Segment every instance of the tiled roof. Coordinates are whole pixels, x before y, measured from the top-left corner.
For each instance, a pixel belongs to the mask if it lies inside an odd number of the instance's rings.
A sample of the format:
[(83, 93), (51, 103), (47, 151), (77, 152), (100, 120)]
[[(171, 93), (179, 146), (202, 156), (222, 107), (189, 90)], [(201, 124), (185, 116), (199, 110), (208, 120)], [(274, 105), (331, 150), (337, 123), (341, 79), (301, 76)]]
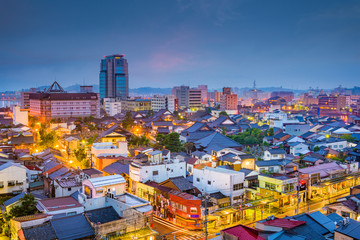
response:
[(352, 238), (356, 240), (360, 239), (360, 222), (356, 221), (352, 219), (349, 219), (349, 223), (345, 225), (343, 224), (338, 227), (335, 231), (347, 236), (348, 236), (348, 239)]
[(259, 231), (255, 229), (242, 225), (238, 225), (236, 226), (221, 230), (221, 231), (225, 233), (233, 236), (236, 237), (235, 239), (257, 240), (265, 240), (265, 238), (264, 238), (259, 235)]
[(291, 229), (297, 227), (306, 223), (306, 221), (302, 221), (287, 219), (280, 218), (276, 218), (272, 220), (268, 220), (262, 223), (265, 225), (279, 227), (287, 229)]
[(83, 169), (82, 171), (86, 174), (90, 176), (93, 175), (102, 174), (102, 172), (94, 168), (89, 168), (87, 169)]
[(56, 180), (59, 185), (63, 188), (67, 188), (76, 187), (82, 186), (81, 182), (76, 181), (76, 179), (75, 178), (71, 178), (65, 179), (66, 178), (62, 179), (58, 179)]
[(183, 177), (174, 177), (176, 178), (171, 178), (169, 179), (181, 192), (191, 190), (195, 188), (192, 183), (191, 183), (186, 179)]
[(66, 209), (74, 208), (78, 207), (82, 207), (82, 205), (73, 198), (69, 196), (65, 197), (53, 198), (48, 199), (44, 199), (39, 201), (48, 211), (56, 211)]
[(85, 215), (79, 214), (81, 215), (76, 215), (68, 217), (61, 218), (55, 219), (50, 220), (52, 226), (55, 232), (58, 239), (82, 239), (90, 237), (94, 235), (94, 231), (92, 229), (90, 225), (84, 216)]
[(120, 218), (120, 217), (111, 205), (108, 207), (102, 208), (89, 211), (88, 210), (85, 214), (88, 219), (92, 222), (96, 224), (101, 224), (117, 220), (121, 219)]
[(117, 174), (108, 176), (101, 177), (88, 179), (95, 188), (105, 186), (118, 184), (127, 182), (123, 179), (125, 178), (120, 175)]
[(23, 228), (23, 231), (22, 229), (25, 239), (30, 240), (51, 240), (58, 239), (58, 238), (50, 222), (47, 222), (47, 223), (39, 225), (33, 226), (35, 227)]
[(120, 174), (124, 173), (129, 175), (129, 164), (123, 164), (119, 162), (115, 162), (109, 165), (104, 168), (103, 167), (103, 171), (107, 173), (112, 175), (113, 174), (117, 174), (122, 175)]

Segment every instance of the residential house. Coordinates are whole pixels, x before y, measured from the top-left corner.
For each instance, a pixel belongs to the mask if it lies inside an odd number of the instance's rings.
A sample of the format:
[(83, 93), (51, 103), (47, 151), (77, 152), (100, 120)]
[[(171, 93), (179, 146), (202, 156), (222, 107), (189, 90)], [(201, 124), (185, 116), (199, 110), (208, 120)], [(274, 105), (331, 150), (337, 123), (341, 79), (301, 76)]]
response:
[(279, 174), (275, 174), (271, 175), (259, 174), (258, 179), (259, 184), (258, 191), (261, 197), (268, 197), (272, 196), (279, 201), (273, 204), (280, 208), (285, 207), (295, 206), (297, 202), (296, 199), (296, 195), (289, 194), (295, 192), (296, 187), (298, 183), (298, 179), (294, 177), (290, 177), (286, 175)]
[(71, 196), (68, 196), (64, 197), (44, 199), (38, 201), (36, 208), (37, 207), (39, 211), (45, 214), (52, 215), (57, 217), (70, 216), (83, 213), (84, 211), (84, 206), (72, 197)]
[(209, 193), (220, 192), (226, 196), (229, 196), (232, 204), (239, 202), (243, 199), (244, 191), (244, 184), (245, 178), (244, 173), (226, 169), (222, 168), (213, 168), (205, 167), (201, 169), (194, 169), (193, 174), (193, 185), (203, 193)]
[(270, 160), (256, 161), (255, 164), (255, 170), (261, 173), (277, 173), (284, 174), (290, 172), (296, 171), (298, 169), (298, 165), (295, 163), (289, 160), (284, 159), (282, 160)]
[(55, 196), (56, 198), (59, 197), (71, 196), (72, 194), (80, 189), (82, 185), (78, 178), (61, 178), (59, 179), (55, 179), (54, 184), (55, 192)]
[(265, 161), (272, 160), (276, 160), (285, 159), (286, 155), (286, 151), (284, 149), (280, 148), (271, 148), (269, 149), (264, 151), (264, 155), (263, 157)]
[(24, 166), (17, 163), (9, 162), (3, 163), (5, 162), (1, 162), (0, 165), (0, 194), (17, 193), (19, 193), (27, 190), (29, 186), (29, 184), (27, 180), (27, 168)]
[(302, 123), (285, 123), (283, 125), (285, 129), (285, 133), (294, 136), (299, 136), (309, 131), (310, 129), (310, 125)]
[(290, 142), (292, 143), (288, 143), (289, 149), (289, 153), (295, 156), (305, 155), (306, 154), (310, 152), (309, 147), (307, 144), (300, 142)]

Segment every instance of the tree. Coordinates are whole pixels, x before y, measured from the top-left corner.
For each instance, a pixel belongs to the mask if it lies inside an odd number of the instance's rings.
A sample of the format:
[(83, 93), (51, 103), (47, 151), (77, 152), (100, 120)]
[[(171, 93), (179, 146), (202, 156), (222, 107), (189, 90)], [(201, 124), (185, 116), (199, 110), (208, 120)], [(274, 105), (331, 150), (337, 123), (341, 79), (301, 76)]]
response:
[(171, 133), (166, 136), (165, 145), (166, 149), (170, 150), (172, 152), (179, 152), (183, 150), (183, 148), (180, 139), (180, 135), (178, 133), (174, 132), (172, 133)]
[(134, 118), (133, 120), (132, 115), (130, 111), (128, 111), (128, 113), (127, 111), (124, 119), (122, 123), (122, 127), (126, 129), (127, 130), (131, 129), (134, 124)]
[(37, 211), (36, 205), (37, 203), (35, 199), (34, 195), (30, 194), (25, 194), (24, 197), (20, 198), (20, 200), (19, 200), (21, 204), (13, 207), (9, 212), (8, 217), (11, 218), (19, 217), (24, 216), (35, 214)]
[(274, 136), (274, 129), (273, 128), (269, 128), (268, 132), (268, 136)]
[(154, 115), (154, 111), (152, 109), (148, 111), (146, 117), (150, 117)]
[(191, 154), (191, 153), (193, 150), (195, 146), (195, 144), (191, 142), (186, 142), (184, 145), (185, 151), (186, 149), (187, 154)]
[(74, 151), (74, 154), (76, 158), (78, 161), (78, 162), (82, 163), (83, 160), (87, 158), (86, 157), (85, 148), (82, 147)]
[(227, 112), (225, 111), (221, 111), (219, 114), (219, 116), (228, 116)]
[(315, 152), (316, 152), (320, 151), (320, 147), (319, 146), (315, 146), (313, 150)]
[(356, 137), (354, 137), (349, 134), (345, 134), (347, 135), (342, 135), (340, 138), (345, 140), (349, 142), (354, 142), (355, 138)]

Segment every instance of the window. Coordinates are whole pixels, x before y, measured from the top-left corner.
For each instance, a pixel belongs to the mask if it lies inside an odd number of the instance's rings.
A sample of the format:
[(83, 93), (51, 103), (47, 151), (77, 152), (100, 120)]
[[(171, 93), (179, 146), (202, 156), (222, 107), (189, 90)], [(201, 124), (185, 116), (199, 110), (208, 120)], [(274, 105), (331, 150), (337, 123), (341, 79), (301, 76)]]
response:
[(275, 190), (276, 186), (276, 185), (271, 183), (265, 182), (265, 188), (273, 190)]
[(74, 212), (68, 212), (67, 215), (68, 216), (76, 215), (77, 212), (76, 211)]
[(158, 175), (158, 171), (153, 171), (153, 176), (157, 176)]
[(200, 182), (200, 178), (195, 179), (198, 181), (196, 182)]
[(71, 187), (70, 188), (69, 186), (68, 191), (71, 191)]
[(208, 181), (208, 185), (211, 185), (211, 181)]
[(15, 181), (8, 181), (8, 186), (10, 187), (15, 186)]
[(240, 184), (234, 184), (233, 187), (233, 191), (237, 191), (238, 190), (243, 189), (243, 183), (238, 183)]
[(0, 188), (4, 188), (4, 182), (1, 181), (0, 184)]
[(348, 212), (343, 212), (342, 210), (341, 215), (343, 217), (350, 217), (350, 213)]
[(191, 207), (190, 209), (190, 213), (197, 213), (197, 208), (195, 207)]

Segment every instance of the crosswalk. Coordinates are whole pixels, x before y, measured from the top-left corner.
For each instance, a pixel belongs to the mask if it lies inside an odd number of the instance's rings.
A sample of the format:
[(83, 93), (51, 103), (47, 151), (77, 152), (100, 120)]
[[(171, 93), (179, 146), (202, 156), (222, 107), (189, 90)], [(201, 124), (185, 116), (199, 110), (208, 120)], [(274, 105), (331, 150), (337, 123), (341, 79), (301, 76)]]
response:
[[(197, 231), (191, 231), (183, 228), (172, 223), (155, 216), (154, 215), (153, 221), (157, 223), (165, 226), (173, 230), (173, 231), (170, 237), (170, 233), (169, 235), (165, 236), (165, 239), (169, 239), (186, 240), (198, 240), (203, 239), (203, 232)], [(175, 234), (175, 239), (174, 237)]]

